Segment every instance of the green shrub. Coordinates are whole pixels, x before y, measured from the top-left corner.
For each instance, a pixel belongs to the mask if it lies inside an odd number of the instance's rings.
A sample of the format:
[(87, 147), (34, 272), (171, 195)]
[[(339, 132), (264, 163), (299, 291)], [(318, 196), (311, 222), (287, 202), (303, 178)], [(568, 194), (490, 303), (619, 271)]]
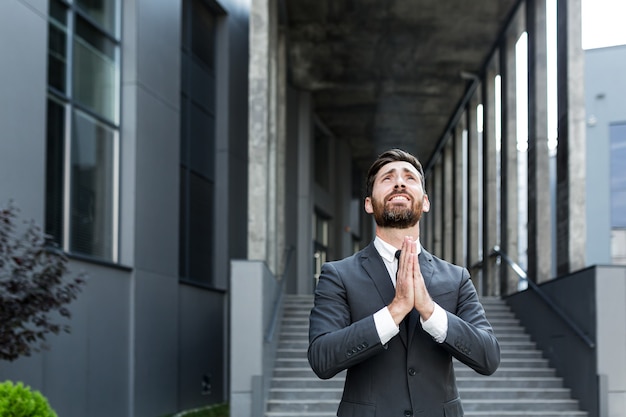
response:
[(57, 417), (57, 415), (50, 406), (46, 398), (39, 391), (31, 391), (30, 387), (24, 385), (20, 382), (14, 384), (10, 381), (6, 381), (0, 384), (0, 416), (5, 417)]

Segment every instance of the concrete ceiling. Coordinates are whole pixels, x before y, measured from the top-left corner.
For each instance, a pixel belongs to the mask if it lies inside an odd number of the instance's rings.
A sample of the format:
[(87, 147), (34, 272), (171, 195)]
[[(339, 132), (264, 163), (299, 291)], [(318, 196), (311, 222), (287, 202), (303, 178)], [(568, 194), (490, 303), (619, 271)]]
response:
[(312, 92), (315, 111), (322, 123), (339, 139), (349, 143), (360, 166), (367, 167), (378, 153), (392, 146), (398, 146), (417, 154), (424, 164), (431, 156), (469, 82), (461, 73), (478, 74), (495, 43), (498, 35), (517, 1), (512, 0), (284, 0), (283, 9), (287, 35), (290, 82), (297, 88)]

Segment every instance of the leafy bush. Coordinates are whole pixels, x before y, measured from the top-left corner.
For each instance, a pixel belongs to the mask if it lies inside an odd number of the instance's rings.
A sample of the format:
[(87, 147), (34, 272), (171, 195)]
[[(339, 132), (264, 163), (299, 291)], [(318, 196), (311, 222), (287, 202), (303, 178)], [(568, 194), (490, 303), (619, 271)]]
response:
[(0, 416), (5, 417), (57, 417), (57, 415), (50, 406), (46, 398), (38, 391), (31, 391), (30, 387), (24, 385), (20, 382), (14, 384), (10, 381), (6, 381), (0, 384)]
[(84, 277), (80, 275), (66, 282), (63, 277), (67, 272), (67, 259), (63, 253), (47, 244), (44, 233), (34, 222), (26, 223), (24, 228), (16, 227), (17, 209), (11, 202), (7, 208), (0, 208), (0, 360), (13, 361), (22, 355), (29, 356), (33, 351), (38, 352), (49, 333), (57, 334), (61, 329), (69, 333), (69, 325), (62, 326), (53, 322), (50, 317), (50, 312), (58, 312), (62, 317), (70, 318), (70, 311), (64, 306), (76, 298), (84, 282)]

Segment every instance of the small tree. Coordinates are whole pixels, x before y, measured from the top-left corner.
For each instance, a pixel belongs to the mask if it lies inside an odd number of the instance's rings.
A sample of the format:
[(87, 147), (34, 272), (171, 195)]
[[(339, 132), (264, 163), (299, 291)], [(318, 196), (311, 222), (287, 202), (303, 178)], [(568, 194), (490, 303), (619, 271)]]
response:
[(18, 228), (16, 224), (18, 210), (12, 202), (5, 208), (0, 208), (0, 359), (12, 361), (23, 355), (28, 356), (44, 347), (45, 338), (50, 333), (58, 334), (62, 330), (66, 332), (70, 331), (69, 325), (59, 325), (50, 318), (52, 312), (58, 312), (62, 317), (70, 318), (70, 311), (64, 306), (76, 298), (85, 282), (83, 274), (67, 280), (62, 279), (67, 272), (67, 259), (63, 252), (48, 244), (44, 234), (34, 221), (25, 222), (25, 228)]

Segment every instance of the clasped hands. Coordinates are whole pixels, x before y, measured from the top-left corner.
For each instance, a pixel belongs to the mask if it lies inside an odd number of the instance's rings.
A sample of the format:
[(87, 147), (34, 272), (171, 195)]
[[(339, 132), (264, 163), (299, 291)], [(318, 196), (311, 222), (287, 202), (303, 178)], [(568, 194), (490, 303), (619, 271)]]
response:
[(432, 314), (435, 308), (435, 304), (429, 294), (419, 267), (417, 248), (417, 241), (408, 235), (404, 239), (402, 244), (398, 271), (396, 279), (396, 293), (394, 298), (388, 307), (396, 325), (399, 325), (406, 315), (414, 308), (417, 310), (423, 320), (428, 320)]

